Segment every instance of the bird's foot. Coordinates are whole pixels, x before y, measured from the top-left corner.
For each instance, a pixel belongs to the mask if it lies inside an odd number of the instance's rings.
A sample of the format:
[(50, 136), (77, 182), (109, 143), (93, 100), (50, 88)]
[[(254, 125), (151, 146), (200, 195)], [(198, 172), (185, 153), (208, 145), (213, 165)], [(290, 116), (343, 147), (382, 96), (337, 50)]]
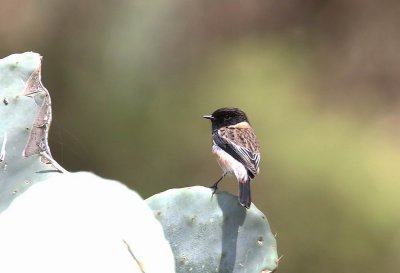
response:
[(209, 188), (213, 189), (212, 196), (214, 195), (218, 188), (219, 181), (220, 183), (221, 181), (225, 176), (226, 175), (225, 173)]

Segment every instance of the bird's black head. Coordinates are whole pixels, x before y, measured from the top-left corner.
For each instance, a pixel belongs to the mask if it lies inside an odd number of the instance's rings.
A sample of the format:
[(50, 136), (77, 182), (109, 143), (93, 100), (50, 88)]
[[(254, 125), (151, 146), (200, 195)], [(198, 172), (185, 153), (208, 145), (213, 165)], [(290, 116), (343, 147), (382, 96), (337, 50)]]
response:
[(216, 110), (210, 115), (203, 116), (203, 118), (210, 119), (212, 123), (212, 129), (213, 131), (226, 126), (234, 125), (241, 122), (248, 122), (248, 118), (244, 112), (237, 108), (225, 107), (226, 108), (221, 108)]

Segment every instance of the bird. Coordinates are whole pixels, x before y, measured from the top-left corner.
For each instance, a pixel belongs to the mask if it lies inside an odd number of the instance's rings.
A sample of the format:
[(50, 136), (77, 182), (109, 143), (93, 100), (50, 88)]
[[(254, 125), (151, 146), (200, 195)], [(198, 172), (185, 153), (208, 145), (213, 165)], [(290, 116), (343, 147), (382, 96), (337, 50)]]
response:
[(249, 209), (251, 205), (251, 192), (250, 185), (252, 180), (258, 175), (261, 156), (260, 155), (260, 147), (255, 132), (251, 126), (246, 114), (238, 108), (232, 107), (224, 107), (216, 110), (210, 115), (204, 115), (203, 118), (211, 120), (212, 129), (212, 152), (216, 155), (217, 161), (223, 171), (222, 175), (212, 186), (214, 194), (218, 187), (218, 183), (227, 175), (234, 175), (238, 181), (239, 187), (239, 203), (244, 207)]

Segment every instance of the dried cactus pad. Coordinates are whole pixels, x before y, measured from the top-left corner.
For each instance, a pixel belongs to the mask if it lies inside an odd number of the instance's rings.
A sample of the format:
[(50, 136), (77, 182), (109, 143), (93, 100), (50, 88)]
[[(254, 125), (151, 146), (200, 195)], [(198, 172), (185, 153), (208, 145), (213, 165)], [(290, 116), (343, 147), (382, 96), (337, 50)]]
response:
[(245, 273), (270, 272), (276, 269), (278, 261), (276, 240), (270, 229), (269, 224), (264, 214), (253, 205), (248, 209), (243, 208), (237, 201), (237, 197), (219, 190), (212, 196), (212, 190), (206, 187), (197, 186), (179, 189), (172, 189), (155, 195), (145, 200), (152, 209), (156, 217), (162, 224), (166, 238), (170, 241), (175, 257), (177, 273), (198, 272), (204, 273), (211, 272), (236, 273), (241, 272)]

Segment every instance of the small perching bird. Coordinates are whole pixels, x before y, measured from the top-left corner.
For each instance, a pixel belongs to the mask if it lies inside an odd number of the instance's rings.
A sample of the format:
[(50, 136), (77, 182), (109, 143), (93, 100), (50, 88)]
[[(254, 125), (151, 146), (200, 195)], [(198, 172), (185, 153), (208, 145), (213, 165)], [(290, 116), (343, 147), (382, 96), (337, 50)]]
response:
[(223, 175), (212, 187), (216, 190), (220, 181), (228, 174), (235, 176), (239, 184), (239, 203), (246, 208), (250, 208), (251, 202), (251, 196), (250, 185), (251, 181), (259, 172), (260, 155), (258, 142), (254, 131), (250, 124), (246, 114), (238, 108), (225, 107), (216, 110), (210, 115), (202, 116), (212, 121), (212, 140), (213, 138), (212, 152), (216, 155), (217, 160), (223, 171)]

